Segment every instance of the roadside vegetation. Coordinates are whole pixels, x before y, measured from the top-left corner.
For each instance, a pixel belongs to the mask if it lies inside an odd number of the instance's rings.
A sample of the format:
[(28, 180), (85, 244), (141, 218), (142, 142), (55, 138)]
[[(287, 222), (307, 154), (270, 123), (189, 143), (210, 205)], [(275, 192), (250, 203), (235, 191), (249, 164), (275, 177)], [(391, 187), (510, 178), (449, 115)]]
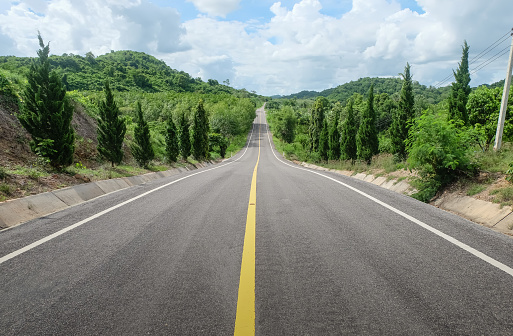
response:
[(4, 122), (0, 130), (0, 150), (5, 153), (0, 159), (0, 201), (88, 181), (134, 175), (188, 165), (193, 165), (206, 160), (219, 160), (234, 154), (244, 146), (247, 134), (256, 115), (255, 111), (266, 99), (249, 91), (230, 88), (228, 79), (221, 84), (215, 80), (203, 81), (170, 68), (163, 62), (143, 53), (128, 51), (113, 52), (97, 57), (89, 52), (85, 57), (69, 54), (60, 56), (50, 55), (50, 49), (39, 34), (40, 48), (35, 59), (0, 55), (0, 116)]
[(366, 78), (315, 94), (311, 92), (304, 92), (293, 96), (275, 99), (267, 103), (268, 118), (277, 149), (290, 159), (309, 162), (335, 169), (378, 174), (406, 171), (411, 175), (410, 182), (418, 192), (412, 196), (427, 203), (445, 190), (458, 188), (468, 195), (477, 195), (504, 205), (511, 205), (513, 201), (513, 188), (510, 184), (513, 180), (513, 123), (511, 117), (513, 110), (513, 96), (510, 92), (502, 149), (498, 152), (492, 150), (502, 96), (503, 82), (471, 89), (468, 62), (469, 46), (464, 41), (461, 61), (454, 73), (454, 82), (447, 88), (428, 88), (415, 83), (410, 65), (406, 64), (400, 79), (374, 79)]

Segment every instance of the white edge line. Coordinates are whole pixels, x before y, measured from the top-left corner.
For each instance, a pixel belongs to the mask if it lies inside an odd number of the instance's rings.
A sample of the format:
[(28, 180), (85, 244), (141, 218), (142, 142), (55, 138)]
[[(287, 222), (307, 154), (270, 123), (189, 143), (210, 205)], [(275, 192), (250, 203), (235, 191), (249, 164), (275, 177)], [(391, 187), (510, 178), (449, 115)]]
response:
[(390, 205), (379, 200), (374, 197), (369, 195), (362, 191), (333, 178), (311, 170), (294, 165), (292, 165), (280, 159), (276, 154), (272, 145), (268, 126), (267, 128), (268, 132), (267, 133), (270, 146), (274, 156), (277, 160), (286, 165), (295, 169), (303, 170), (323, 177), (333, 181), (351, 190), (356, 192), (382, 206), (420, 226), (429, 231), (453, 244), (495, 267), (505, 272), (511, 276), (513, 276), (513, 268), (510, 267), (492, 258), (487, 255), (452, 237), (405, 213), (397, 209)]
[(112, 211), (161, 189), (196, 175), (200, 174), (220, 168), (221, 168), (238, 161), (246, 154), (254, 132), (254, 125), (253, 123), (250, 136), (244, 151), (240, 157), (225, 164), (191, 174), (146, 192), (109, 208), (98, 213), (83, 220), (71, 225), (52, 234), (36, 241), (24, 247), (10, 253), (0, 258), (0, 264), (1, 264), (32, 249), (49, 241), (61, 235)]

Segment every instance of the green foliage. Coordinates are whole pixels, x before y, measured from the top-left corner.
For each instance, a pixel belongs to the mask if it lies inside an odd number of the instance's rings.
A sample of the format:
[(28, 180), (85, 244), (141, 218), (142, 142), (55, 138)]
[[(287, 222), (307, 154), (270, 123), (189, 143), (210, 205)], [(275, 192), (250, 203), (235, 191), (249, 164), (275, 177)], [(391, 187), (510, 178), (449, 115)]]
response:
[(453, 180), (459, 174), (467, 174), (473, 171), (474, 167), (471, 164), (469, 148), (471, 144), (468, 133), (461, 128), (461, 124), (446, 120), (445, 116), (429, 112), (425, 112), (422, 116), (418, 118), (410, 130), (410, 136), (408, 140), (409, 157), (407, 161), (410, 168), (416, 170), (419, 176), (416, 186), (420, 191), (413, 196), (422, 201), (429, 201), (436, 193), (440, 188), (446, 185)]
[[(325, 97), (330, 101), (346, 102), (350, 98), (356, 93), (361, 95), (365, 95), (373, 84), (376, 93), (385, 93), (390, 96), (397, 94), (401, 89), (403, 82), (400, 78), (372, 78), (367, 77), (346, 83), (336, 87), (319, 92), (313, 91), (305, 91), (287, 96), (281, 97), (281, 99), (314, 99), (319, 96)], [(444, 100), (449, 95), (450, 87), (444, 87), (438, 88), (422, 86), (417, 82), (412, 82), (414, 95), (419, 97), (423, 97), (428, 104), (436, 104)]]
[(186, 160), (191, 154), (191, 147), (189, 127), (190, 127), (189, 122), (185, 114), (186, 113), (182, 113), (179, 118), (179, 137), (180, 153), (183, 159)]
[[(496, 132), (499, 115), (503, 89), (498, 87), (491, 89), (484, 86), (481, 86), (472, 92), (469, 97), (466, 107), (469, 115), (469, 124), (474, 127), (480, 147), (484, 150), (488, 150), (489, 146), (494, 140)], [(508, 102), (508, 110), (506, 114), (506, 118), (504, 128), (504, 133), (506, 137), (510, 137), (513, 133), (513, 124), (511, 114), (513, 111), (513, 92), (511, 92)]]
[(155, 153), (151, 143), (151, 139), (150, 132), (148, 124), (144, 119), (142, 111), (140, 102), (137, 102), (136, 109), (138, 118), (137, 120), (137, 124), (134, 131), (134, 142), (131, 146), (131, 152), (136, 161), (140, 167), (144, 168), (148, 168), (149, 162), (154, 159)]
[(48, 58), (49, 52), (49, 43), (45, 46), (40, 34), (38, 34), (39, 43), (41, 48), (37, 53), (39, 57), (31, 64), (29, 73), (27, 74), (28, 84), (23, 93), (23, 103), (18, 117), (21, 123), (32, 136), (31, 149), (47, 159), (53, 167), (58, 168), (70, 165), (73, 161), (75, 133), (71, 125), (73, 114), (73, 108), (68, 99), (60, 77), (56, 72), (51, 70)]
[(179, 142), (176, 127), (171, 116), (168, 120), (167, 124), (165, 140), (166, 146), (166, 157), (169, 162), (176, 162), (179, 154)]
[(328, 123), (326, 119), (324, 119), (323, 123), (323, 127), (320, 134), (319, 143), (319, 150), (318, 148), (319, 155), (322, 160), (328, 160), (329, 144), (329, 128)]
[(295, 131), (297, 124), (297, 117), (294, 110), (291, 106), (284, 106), (279, 110), (270, 110), (269, 115), (268, 113), (269, 121), (272, 126), (273, 133), (279, 138), (287, 143), (293, 143), (295, 136)]
[(324, 123), (325, 116), (325, 112), (328, 106), (329, 106), (329, 102), (323, 97), (318, 97), (315, 102), (315, 104), (311, 113), (310, 124), (309, 128), (310, 142), (310, 151), (318, 151), (320, 144), (320, 138)]
[(111, 162), (111, 165), (120, 164), (123, 158), (122, 146), (126, 130), (126, 125), (125, 121), (121, 116), (108, 82), (106, 82), (104, 88), (105, 96), (105, 100), (100, 101), (99, 106), (99, 116), (97, 120), (98, 126), (97, 134), (98, 140), (98, 151), (101, 157)]
[(379, 150), (378, 134), (376, 128), (376, 119), (374, 107), (374, 90), (372, 84), (368, 94), (367, 106), (365, 110), (356, 136), (357, 154), (358, 158), (370, 164), (373, 155), (377, 154)]
[(408, 137), (409, 129), (414, 116), (414, 99), (412, 83), (412, 77), (410, 71), (410, 66), (407, 62), (404, 73), (402, 74), (403, 80), (403, 85), (401, 90), (398, 108), (393, 117), (393, 122), (390, 130), (390, 134), (393, 154), (397, 155), (400, 160), (405, 160), (407, 155), (405, 142)]
[(212, 150), (218, 153), (223, 158), (225, 158), (226, 152), (228, 146), (228, 142), (226, 138), (222, 135), (218, 133), (210, 133), (209, 136), (209, 146), (210, 150)]
[(336, 160), (340, 159), (341, 153), (340, 143), (341, 141), (339, 129), (339, 124), (340, 116), (342, 108), (341, 104), (337, 102), (334, 106), (333, 111), (333, 115), (332, 120), (329, 127), (329, 147), (328, 158), (332, 160)]
[(347, 116), (342, 128), (341, 137), (341, 158), (344, 160), (351, 160), (351, 163), (355, 161), (357, 157), (357, 151), (356, 138), (358, 127), (355, 121), (354, 114), (353, 106), (353, 102), (354, 101), (350, 100), (347, 107)]
[(470, 81), (469, 65), (468, 62), (469, 46), (465, 40), (462, 49), (462, 58), (457, 71), (453, 73), (456, 81), (451, 84), (451, 94), (449, 98), (449, 112), (448, 116), (449, 120), (461, 120), (464, 125), (468, 125), (469, 119), (466, 107), (468, 99), (471, 89), (469, 85)]
[(192, 148), (193, 154), (196, 160), (200, 160), (208, 158), (209, 150), (209, 122), (207, 114), (205, 110), (203, 100), (200, 100), (195, 110), (194, 115), (192, 127)]

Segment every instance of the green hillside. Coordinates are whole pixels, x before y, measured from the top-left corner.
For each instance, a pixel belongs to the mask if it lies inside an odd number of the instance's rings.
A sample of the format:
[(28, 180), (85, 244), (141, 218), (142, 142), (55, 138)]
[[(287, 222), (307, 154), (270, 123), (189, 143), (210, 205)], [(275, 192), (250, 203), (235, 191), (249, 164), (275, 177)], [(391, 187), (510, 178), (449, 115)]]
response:
[[(69, 54), (58, 56), (54, 55), (50, 56), (50, 65), (63, 76), (63, 80), (68, 91), (101, 91), (105, 80), (109, 80), (114, 91), (122, 91), (163, 92), (169, 91), (182, 92), (217, 93), (228, 93), (232, 94), (239, 92), (249, 95), (246, 90), (236, 90), (228, 86), (220, 84), (215, 79), (204, 82), (199, 78), (193, 78), (187, 73), (170, 68), (162, 61), (142, 52), (128, 51), (117, 51), (96, 57), (92, 53), (88, 53), (84, 56)], [(28, 57), (0, 56), (0, 68), (21, 75), (26, 75), (34, 58)]]
[[(302, 91), (298, 93), (287, 96), (279, 97), (286, 99), (308, 99), (315, 98), (319, 96), (325, 97), (329, 100), (334, 102), (338, 101), (343, 102), (347, 101), (355, 92), (365, 96), (371, 85), (374, 84), (374, 89), (376, 93), (386, 93), (391, 96), (401, 91), (402, 81), (400, 78), (374, 78), (366, 77), (337, 86), (338, 87), (327, 89), (320, 92), (312, 91)], [(436, 88), (423, 86), (417, 82), (413, 82), (413, 90), (415, 95), (424, 97), (428, 104), (436, 104), (447, 98), (450, 90), (449, 87)]]

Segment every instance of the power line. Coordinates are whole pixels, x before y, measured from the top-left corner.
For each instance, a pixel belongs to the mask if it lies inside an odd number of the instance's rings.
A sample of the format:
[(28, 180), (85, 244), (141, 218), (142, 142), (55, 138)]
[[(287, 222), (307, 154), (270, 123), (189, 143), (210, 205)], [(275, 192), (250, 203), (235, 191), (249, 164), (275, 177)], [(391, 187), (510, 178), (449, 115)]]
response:
[(509, 38), (511, 31), (508, 31), (508, 32), (479, 54), (477, 55), (472, 59), (470, 61), (469, 65), (473, 64), (474, 63), (480, 59), (480, 58), (488, 53), (494, 49), (500, 44), (509, 39)]
[[(473, 58), (471, 60), (469, 64), (470, 65), (476, 62), (484, 56), (496, 48), (501, 44), (508, 39), (511, 34), (513, 30), (513, 28), (509, 31)], [(509, 46), (504, 49), (500, 51), (493, 56), (484, 61), (479, 65), (473, 69), (471, 75), (477, 72), (490, 64), (507, 53)], [(440, 88), (454, 77), (454, 70), (453, 73), (449, 75), (434, 85), (435, 88)]]
[(500, 51), (496, 54), (476, 67), (475, 69), (471, 70), (471, 75), (475, 74), (477, 72), (490, 64), (499, 58), (503, 56), (509, 52), (510, 46), (507, 46), (507, 47)]

